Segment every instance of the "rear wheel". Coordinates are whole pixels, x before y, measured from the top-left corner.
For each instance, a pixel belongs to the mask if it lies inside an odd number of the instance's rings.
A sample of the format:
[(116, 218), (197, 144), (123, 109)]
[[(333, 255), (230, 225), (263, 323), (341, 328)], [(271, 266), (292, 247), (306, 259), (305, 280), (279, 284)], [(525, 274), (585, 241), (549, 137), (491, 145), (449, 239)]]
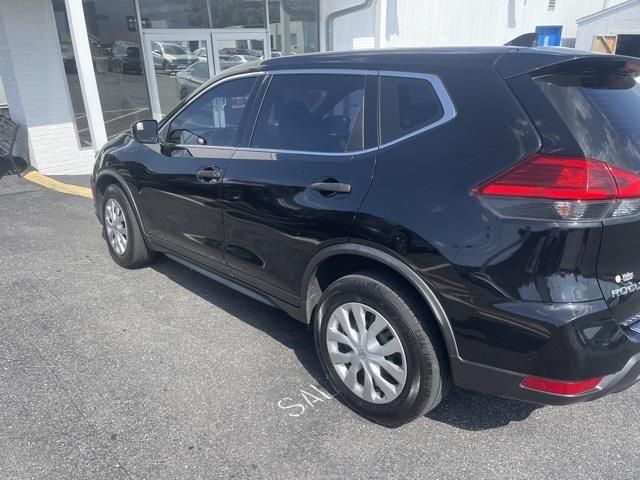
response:
[(153, 260), (153, 252), (147, 248), (141, 231), (128, 200), (123, 191), (117, 185), (109, 185), (105, 191), (103, 198), (103, 235), (107, 242), (109, 252), (114, 261), (121, 266), (128, 268), (135, 268), (147, 265)]
[(422, 300), (393, 275), (377, 272), (363, 272), (342, 277), (328, 287), (320, 300), (315, 336), (316, 345), (324, 371), (343, 401), (356, 412), (377, 423), (392, 427), (404, 424), (435, 408), (445, 395), (449, 384), (449, 373), (443, 346), (430, 314)]

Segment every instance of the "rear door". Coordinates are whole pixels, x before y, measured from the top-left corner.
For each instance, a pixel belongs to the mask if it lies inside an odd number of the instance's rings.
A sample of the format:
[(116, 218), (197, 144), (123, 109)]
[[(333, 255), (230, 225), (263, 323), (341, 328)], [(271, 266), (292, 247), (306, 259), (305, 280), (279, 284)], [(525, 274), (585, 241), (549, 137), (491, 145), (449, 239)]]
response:
[[(555, 109), (578, 146), (584, 157), (604, 162), (615, 181), (617, 191), (602, 221), (602, 236), (599, 257), (597, 263), (597, 277), (603, 294), (616, 320), (625, 327), (634, 327), (640, 330), (640, 89), (638, 73), (640, 66), (623, 57), (604, 57), (593, 63), (579, 62), (558, 68), (556, 72), (534, 78), (534, 82)], [(539, 122), (538, 126), (544, 130), (549, 126)]]
[(224, 211), (226, 235), (225, 244), (225, 258), (235, 277), (260, 288), (283, 300), (295, 303), (299, 295), (303, 273), (311, 257), (322, 247), (334, 243), (347, 241), (354, 218), (372, 180), (376, 153), (377, 75), (354, 72), (318, 72), (311, 73), (276, 72), (271, 76), (248, 148), (241, 148), (235, 153), (223, 180)]

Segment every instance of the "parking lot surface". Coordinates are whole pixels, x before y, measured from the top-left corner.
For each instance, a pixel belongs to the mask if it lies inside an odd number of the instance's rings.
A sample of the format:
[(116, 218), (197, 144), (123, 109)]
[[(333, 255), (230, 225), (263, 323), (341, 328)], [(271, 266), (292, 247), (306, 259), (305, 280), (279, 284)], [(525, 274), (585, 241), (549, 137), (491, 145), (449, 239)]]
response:
[(456, 390), (434, 412), (404, 427), (389, 430), (358, 417), (333, 397), (314, 354), (312, 332), (283, 313), (256, 302), (162, 257), (150, 268), (127, 271), (110, 260), (91, 201), (50, 191), (16, 177), (0, 177), (0, 478), (184, 479), (197, 478), (332, 478), (515, 479), (534, 478), (637, 479), (639, 474), (640, 387), (587, 404), (564, 407), (543, 407)]

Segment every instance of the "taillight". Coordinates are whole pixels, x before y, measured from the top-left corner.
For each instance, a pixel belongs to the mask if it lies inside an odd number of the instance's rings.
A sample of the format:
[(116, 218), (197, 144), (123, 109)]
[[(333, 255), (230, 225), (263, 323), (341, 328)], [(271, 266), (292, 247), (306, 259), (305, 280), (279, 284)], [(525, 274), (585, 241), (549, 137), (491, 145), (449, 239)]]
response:
[(603, 377), (599, 377), (591, 379), (579, 381), (559, 381), (536, 377), (526, 377), (521, 384), (522, 387), (551, 394), (569, 396), (586, 393), (596, 388), (601, 381)]
[(493, 178), (477, 186), (473, 191), (493, 210), (499, 215), (504, 217), (568, 221), (597, 221), (609, 217), (621, 217), (640, 213), (640, 175), (615, 167), (594, 159), (558, 156), (535, 155)]

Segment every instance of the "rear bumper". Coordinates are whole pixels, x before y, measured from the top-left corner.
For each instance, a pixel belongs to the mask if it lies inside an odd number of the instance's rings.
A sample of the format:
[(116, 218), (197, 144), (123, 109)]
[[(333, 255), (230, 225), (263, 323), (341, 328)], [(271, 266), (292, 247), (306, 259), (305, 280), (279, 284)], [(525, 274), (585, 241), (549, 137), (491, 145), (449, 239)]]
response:
[(608, 394), (622, 391), (630, 387), (640, 380), (640, 352), (629, 359), (625, 366), (619, 371), (604, 377), (597, 387), (590, 391), (576, 395), (560, 395), (541, 392), (522, 387), (522, 382), (528, 375), (465, 361), (457, 358), (451, 360), (451, 366), (455, 384), (459, 387), (492, 395), (520, 400), (534, 403), (550, 405), (565, 405), (594, 400)]
[[(491, 301), (475, 298), (472, 310), (465, 311), (458, 324), (453, 324), (459, 355), (450, 360), (455, 385), (489, 394), (544, 404), (568, 404), (596, 399), (607, 394), (624, 390), (640, 380), (640, 332), (621, 326), (603, 300), (577, 303), (549, 303), (516, 301)], [(533, 390), (522, 386), (523, 380), (529, 376), (560, 382), (576, 382), (599, 378), (603, 378), (594, 389), (575, 395), (561, 395)]]

